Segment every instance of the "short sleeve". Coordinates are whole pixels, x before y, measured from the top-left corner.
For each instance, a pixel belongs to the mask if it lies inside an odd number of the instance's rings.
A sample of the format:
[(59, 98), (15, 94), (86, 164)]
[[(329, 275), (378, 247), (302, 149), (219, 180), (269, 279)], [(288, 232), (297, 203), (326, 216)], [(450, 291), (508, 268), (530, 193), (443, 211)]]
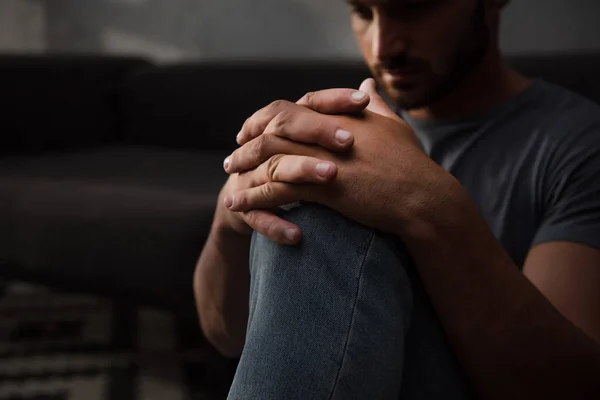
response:
[(542, 221), (534, 239), (533, 245), (553, 241), (569, 241), (591, 246), (600, 249), (600, 126), (595, 126), (573, 137), (569, 137), (552, 156), (553, 162), (549, 164), (544, 181), (541, 210)]

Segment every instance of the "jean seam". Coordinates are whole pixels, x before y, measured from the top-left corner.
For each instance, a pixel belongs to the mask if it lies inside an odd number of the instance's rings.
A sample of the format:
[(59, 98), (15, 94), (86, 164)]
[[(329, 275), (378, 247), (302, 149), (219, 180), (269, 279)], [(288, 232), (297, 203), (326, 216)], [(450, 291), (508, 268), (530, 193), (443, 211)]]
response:
[(359, 270), (359, 277), (356, 289), (356, 294), (354, 303), (352, 308), (352, 312), (345, 342), (343, 348), (341, 362), (335, 378), (333, 387), (330, 395), (328, 400), (331, 400), (335, 394), (339, 382), (339, 378), (345, 362), (347, 351), (348, 346), (354, 323), (358, 301), (363, 280), (363, 272), (366, 260), (371, 250), (375, 236), (375, 233), (372, 233), (367, 250), (361, 262)]

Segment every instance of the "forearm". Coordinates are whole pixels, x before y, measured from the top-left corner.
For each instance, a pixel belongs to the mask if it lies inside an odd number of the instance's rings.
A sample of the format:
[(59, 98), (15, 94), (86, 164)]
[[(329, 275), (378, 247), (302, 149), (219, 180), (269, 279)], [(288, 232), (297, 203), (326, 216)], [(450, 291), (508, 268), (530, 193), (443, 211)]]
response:
[(409, 248), (441, 321), (470, 379), (483, 398), (536, 398), (544, 396), (570, 399), (580, 394), (586, 398), (596, 396), (600, 391), (597, 377), (600, 372), (600, 350), (598, 345), (559, 313), (550, 303), (520, 271), (491, 233), (485, 222), (462, 189), (454, 185), (451, 195), (444, 199), (443, 206), (425, 202), (414, 202), (421, 207), (411, 212), (410, 232), (400, 235)]
[(240, 234), (216, 227), (212, 231), (199, 259), (194, 276), (194, 291), (196, 299), (196, 304), (201, 326), (208, 340), (224, 355), (230, 357), (236, 357), (240, 355), (244, 344), (248, 315), (249, 275), (248, 260), (249, 256), (250, 236)]

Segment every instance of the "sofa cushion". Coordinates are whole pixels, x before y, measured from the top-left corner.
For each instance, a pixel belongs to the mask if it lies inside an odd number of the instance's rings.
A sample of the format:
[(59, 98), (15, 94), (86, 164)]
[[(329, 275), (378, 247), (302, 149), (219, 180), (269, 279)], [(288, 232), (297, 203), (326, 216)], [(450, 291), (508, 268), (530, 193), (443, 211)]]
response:
[(0, 124), (2, 131), (0, 142), (0, 152), (5, 153), (91, 145), (115, 139), (118, 134), (118, 124), (117, 103), (122, 84), (130, 72), (150, 64), (142, 59), (134, 58), (93, 56), (19, 55), (2, 55), (0, 60)]
[(334, 87), (358, 87), (362, 81), (370, 75), (363, 62), (340, 62), (336, 63), (320, 62), (295, 62), (287, 61), (275, 63), (205, 63), (165, 66), (148, 69), (135, 74), (127, 83), (123, 95), (123, 111), (126, 116), (126, 137), (131, 143), (185, 148), (218, 149), (232, 149), (235, 144), (235, 138), (245, 120), (259, 109), (278, 99), (296, 101), (307, 92)]
[(217, 195), (226, 177), (222, 169), (222, 155), (183, 151), (156, 150), (141, 148), (114, 147), (37, 157), (7, 157), (0, 160), (0, 258), (23, 269), (23, 277), (40, 279), (47, 283), (138, 298), (145, 302), (193, 312), (192, 273), (212, 222)]

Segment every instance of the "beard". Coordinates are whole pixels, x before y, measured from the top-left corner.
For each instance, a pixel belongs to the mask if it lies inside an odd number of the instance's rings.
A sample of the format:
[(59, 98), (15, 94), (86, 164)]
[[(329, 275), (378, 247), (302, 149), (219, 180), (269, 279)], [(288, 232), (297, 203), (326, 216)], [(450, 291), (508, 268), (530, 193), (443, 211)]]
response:
[(453, 55), (449, 56), (446, 64), (450, 66), (444, 73), (437, 73), (431, 68), (431, 64), (424, 60), (410, 58), (402, 56), (381, 65), (376, 76), (381, 77), (381, 69), (388, 69), (401, 68), (406, 66), (415, 67), (422, 71), (413, 82), (406, 83), (386, 84), (380, 81), (385, 92), (399, 110), (409, 110), (425, 107), (443, 98), (456, 89), (480, 64), (488, 52), (490, 45), (490, 30), (486, 23), (485, 16), (484, 1), (480, 0), (473, 17), (472, 29), (464, 34), (463, 38)]

